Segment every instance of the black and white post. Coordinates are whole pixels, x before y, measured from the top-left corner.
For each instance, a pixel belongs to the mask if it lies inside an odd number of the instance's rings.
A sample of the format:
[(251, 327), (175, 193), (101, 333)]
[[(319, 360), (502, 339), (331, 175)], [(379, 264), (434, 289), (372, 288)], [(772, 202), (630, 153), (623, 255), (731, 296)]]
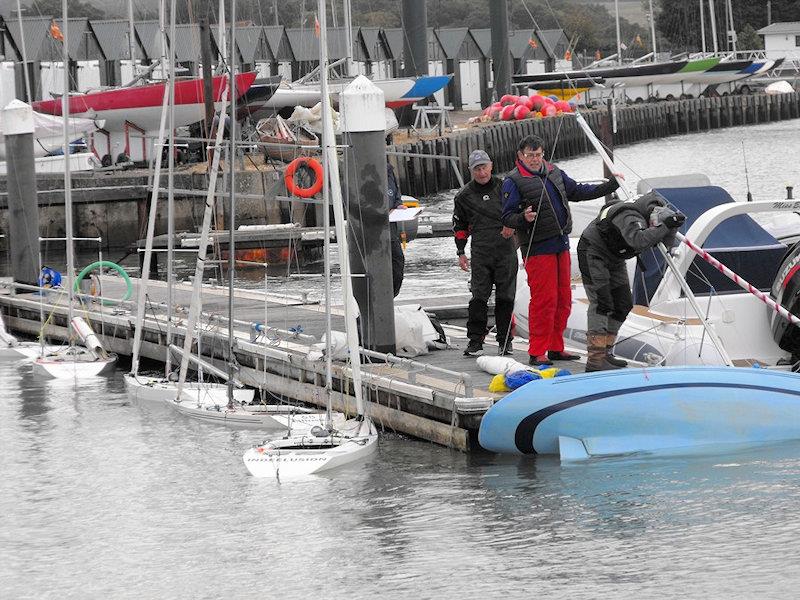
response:
[(394, 304), (391, 256), (385, 136), (386, 122), (384, 92), (365, 77), (360, 75), (341, 93), (340, 100), (342, 129), (348, 149), (347, 172), (345, 180), (347, 187), (349, 257), (353, 279), (353, 293), (359, 307), (363, 347), (381, 352), (395, 353)]

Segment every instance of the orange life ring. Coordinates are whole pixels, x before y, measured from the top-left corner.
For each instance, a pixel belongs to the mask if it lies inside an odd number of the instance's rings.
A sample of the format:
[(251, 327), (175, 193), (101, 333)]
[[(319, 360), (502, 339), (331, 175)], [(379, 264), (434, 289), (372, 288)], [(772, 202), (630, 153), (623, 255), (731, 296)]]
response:
[[(323, 183), (323, 170), (321, 165), (317, 160), (307, 157), (299, 157), (292, 161), (286, 169), (284, 179), (287, 190), (290, 194), (303, 198), (309, 198), (321, 191)], [(309, 168), (314, 172), (315, 179), (312, 185), (306, 188), (298, 186), (295, 182), (294, 177), (297, 170), (301, 166), (305, 166)]]

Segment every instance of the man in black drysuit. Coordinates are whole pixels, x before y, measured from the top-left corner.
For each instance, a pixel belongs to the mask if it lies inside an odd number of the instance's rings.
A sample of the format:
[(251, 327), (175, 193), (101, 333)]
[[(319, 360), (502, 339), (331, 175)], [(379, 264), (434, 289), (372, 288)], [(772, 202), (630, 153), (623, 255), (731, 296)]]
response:
[(621, 368), (627, 365), (626, 361), (613, 356), (613, 348), (618, 332), (633, 306), (631, 291), (625, 261), (663, 242), (669, 247), (674, 243), (675, 234), (686, 219), (682, 213), (671, 210), (655, 192), (650, 192), (633, 201), (611, 203), (604, 206), (597, 218), (588, 225), (581, 236), (577, 248), (579, 267), (589, 303), (587, 318), (587, 372)]
[[(467, 335), (470, 340), (464, 356), (480, 356), (483, 352), (483, 342), (487, 327), (487, 302), (494, 286), (496, 292), (495, 307), (496, 337), (501, 355), (512, 355), (511, 319), (516, 291), (516, 278), (518, 267), (517, 250), (513, 229), (502, 225), (502, 180), (492, 175), (492, 161), (484, 150), (475, 150), (470, 155), (468, 164), (472, 178), (457, 194), (454, 200), (453, 226), (460, 268), (465, 271), (471, 270), (470, 286), (472, 297), (468, 309)], [(471, 262), (465, 252), (467, 242), (471, 236)]]

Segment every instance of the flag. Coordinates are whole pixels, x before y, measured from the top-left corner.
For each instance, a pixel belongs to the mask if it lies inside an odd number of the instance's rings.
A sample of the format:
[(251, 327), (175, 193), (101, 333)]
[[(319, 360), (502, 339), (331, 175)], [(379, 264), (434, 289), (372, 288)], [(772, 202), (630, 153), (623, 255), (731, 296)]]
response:
[(51, 37), (56, 40), (64, 42), (64, 37), (62, 33), (55, 20), (52, 20), (49, 31)]
[(536, 41), (533, 37), (531, 37), (528, 42), (529, 46), (534, 49), (538, 48), (538, 45)]
[(315, 37), (320, 38), (321, 32), (321, 30), (320, 23), (315, 13), (314, 31)]
[(600, 60), (602, 57), (601, 52), (598, 50), (596, 50), (594, 58), (596, 59), (594, 60)]
[(624, 42), (620, 42), (620, 46), (621, 50), (627, 50), (627, 46)]
[(565, 52), (564, 56), (564, 60), (569, 61), (572, 59), (571, 51), (568, 48)]

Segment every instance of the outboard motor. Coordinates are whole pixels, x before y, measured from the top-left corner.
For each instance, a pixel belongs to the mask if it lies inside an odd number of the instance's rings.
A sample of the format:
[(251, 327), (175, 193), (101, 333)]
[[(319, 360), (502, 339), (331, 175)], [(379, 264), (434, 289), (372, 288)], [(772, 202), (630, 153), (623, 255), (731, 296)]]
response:
[[(795, 315), (800, 317), (800, 242), (797, 242), (788, 252), (781, 265), (771, 288), (771, 297), (788, 311)], [(793, 362), (797, 362), (800, 357), (800, 328), (790, 323), (776, 312), (771, 312), (771, 328), (774, 340), (778, 343), (780, 348), (791, 353)]]

